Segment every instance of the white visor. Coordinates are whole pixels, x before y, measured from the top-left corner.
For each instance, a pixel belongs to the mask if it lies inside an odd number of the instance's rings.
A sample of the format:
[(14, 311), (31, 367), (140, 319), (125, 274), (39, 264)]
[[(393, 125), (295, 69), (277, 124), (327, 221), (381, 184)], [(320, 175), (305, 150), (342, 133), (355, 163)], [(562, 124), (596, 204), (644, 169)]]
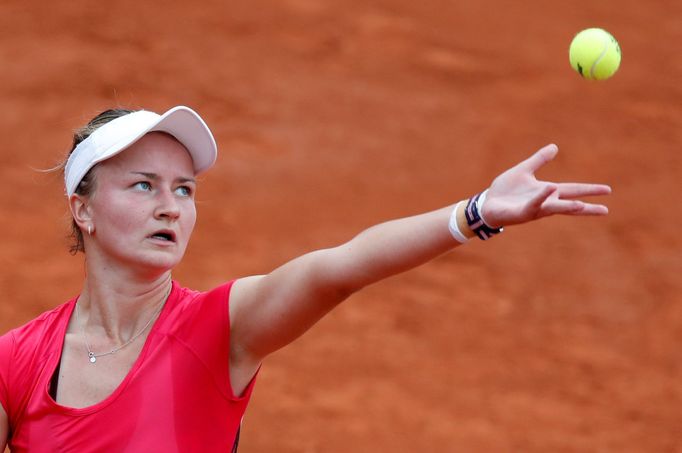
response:
[(176, 138), (189, 152), (193, 161), (195, 174), (205, 171), (213, 165), (217, 156), (217, 146), (209, 129), (199, 115), (188, 107), (177, 106), (160, 115), (149, 111), (137, 111), (115, 119), (101, 126), (75, 148), (68, 159), (65, 168), (65, 184), (67, 197), (73, 195), (82, 179), (94, 165), (112, 157), (124, 150), (148, 133), (155, 131), (165, 132)]

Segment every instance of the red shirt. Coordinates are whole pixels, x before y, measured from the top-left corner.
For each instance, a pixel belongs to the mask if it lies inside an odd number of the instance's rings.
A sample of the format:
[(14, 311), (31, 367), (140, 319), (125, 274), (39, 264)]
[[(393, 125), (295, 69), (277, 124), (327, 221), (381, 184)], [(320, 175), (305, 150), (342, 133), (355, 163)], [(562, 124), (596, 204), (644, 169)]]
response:
[(165, 306), (150, 332), (138, 359), (117, 389), (107, 398), (95, 405), (78, 409), (58, 405), (48, 393), (50, 380), (59, 362), (67, 324), (75, 306), (75, 298), (23, 326), (0, 337), (0, 402), (7, 412), (9, 421), (9, 445), (12, 452), (147, 452), (151, 451), (166, 452), (230, 452), (233, 445), (254, 385), (253, 380), (240, 398), (234, 395), (229, 381), (229, 296), (231, 282), (207, 292), (199, 292), (183, 288), (173, 281), (173, 287)]

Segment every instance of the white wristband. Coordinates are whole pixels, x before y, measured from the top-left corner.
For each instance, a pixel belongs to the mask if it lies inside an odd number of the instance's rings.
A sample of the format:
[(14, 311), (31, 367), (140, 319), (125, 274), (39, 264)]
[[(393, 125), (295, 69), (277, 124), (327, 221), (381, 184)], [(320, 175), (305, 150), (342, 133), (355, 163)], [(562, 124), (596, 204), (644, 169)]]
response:
[(463, 203), (465, 203), (464, 201), (460, 201), (460, 202), (456, 204), (450, 216), (449, 223), (448, 227), (450, 232), (455, 239), (459, 242), (463, 244), (468, 242), (469, 238), (468, 238), (460, 231), (457, 220), (457, 214), (459, 206)]

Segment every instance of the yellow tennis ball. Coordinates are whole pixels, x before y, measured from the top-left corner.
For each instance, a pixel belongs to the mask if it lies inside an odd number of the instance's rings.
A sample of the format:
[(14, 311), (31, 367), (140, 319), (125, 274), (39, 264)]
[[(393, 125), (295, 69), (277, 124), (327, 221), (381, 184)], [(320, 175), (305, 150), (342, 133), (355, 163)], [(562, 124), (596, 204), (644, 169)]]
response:
[(613, 36), (605, 30), (598, 28), (589, 28), (578, 33), (573, 39), (570, 45), (569, 52), (569, 58), (571, 66), (585, 79), (596, 80), (608, 79), (618, 70), (621, 60), (621, 52), (619, 44)]

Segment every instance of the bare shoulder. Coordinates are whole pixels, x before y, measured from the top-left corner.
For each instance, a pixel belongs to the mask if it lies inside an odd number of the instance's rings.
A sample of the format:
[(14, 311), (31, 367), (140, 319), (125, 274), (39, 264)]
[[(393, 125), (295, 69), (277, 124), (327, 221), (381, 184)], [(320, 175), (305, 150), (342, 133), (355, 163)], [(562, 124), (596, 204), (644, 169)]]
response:
[(263, 275), (256, 275), (241, 278), (235, 281), (230, 291), (230, 302), (229, 306), (232, 328), (239, 320), (253, 303), (257, 300), (260, 286), (264, 277)]
[(253, 320), (258, 310), (257, 305), (257, 301), (263, 298), (260, 294), (264, 275), (259, 275), (240, 278), (235, 281), (232, 286), (230, 292), (229, 312), (230, 324), (230, 335), (231, 361), (245, 353), (250, 333), (253, 328)]
[(235, 395), (241, 395), (252, 379), (261, 363), (262, 358), (256, 357), (250, 353), (247, 344), (251, 325), (249, 314), (253, 312), (254, 301), (258, 300), (259, 284), (264, 276), (251, 276), (238, 279), (234, 283), (230, 291), (230, 302), (229, 306), (230, 316), (230, 354), (229, 361), (231, 386)]

